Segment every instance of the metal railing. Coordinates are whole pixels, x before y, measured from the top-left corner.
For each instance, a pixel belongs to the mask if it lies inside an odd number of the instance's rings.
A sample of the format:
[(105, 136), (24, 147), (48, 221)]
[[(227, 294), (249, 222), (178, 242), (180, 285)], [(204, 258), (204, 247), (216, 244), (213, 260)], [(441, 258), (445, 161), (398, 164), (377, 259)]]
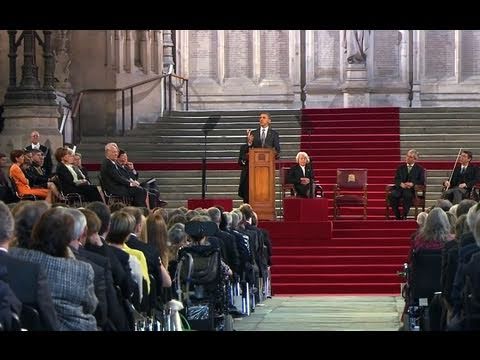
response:
[[(133, 129), (134, 125), (134, 104), (133, 89), (139, 86), (156, 81), (160, 81), (160, 85), (163, 81), (162, 94), (163, 105), (161, 108), (161, 114), (172, 111), (172, 88), (177, 92), (185, 85), (185, 110), (189, 111), (189, 94), (188, 79), (175, 74), (164, 74), (121, 88), (109, 88), (87, 89), (82, 90), (75, 95), (72, 107), (72, 122), (73, 120), (72, 138), (74, 143), (79, 143), (82, 135), (82, 130), (80, 118), (81, 112), (81, 104), (84, 96), (91, 93), (114, 93), (121, 92), (121, 122), (122, 126), (120, 135), (125, 136), (125, 109), (126, 107), (125, 94), (128, 90), (130, 94), (130, 129)], [(181, 81), (180, 86), (175, 86), (172, 81), (172, 77)]]

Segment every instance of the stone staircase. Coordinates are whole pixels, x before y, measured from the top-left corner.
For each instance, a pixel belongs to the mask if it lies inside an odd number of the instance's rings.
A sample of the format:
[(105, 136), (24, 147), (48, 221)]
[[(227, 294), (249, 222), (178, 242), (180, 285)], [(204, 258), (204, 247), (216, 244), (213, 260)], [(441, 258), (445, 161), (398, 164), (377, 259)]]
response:
[[(245, 130), (258, 127), (258, 116), (261, 110), (253, 111), (208, 111), (174, 112), (168, 117), (160, 119), (154, 123), (141, 123), (124, 137), (91, 136), (83, 138), (78, 150), (83, 154), (85, 164), (98, 164), (103, 160), (104, 146), (107, 142), (117, 142), (119, 146), (127, 151), (131, 160), (138, 165), (145, 164), (145, 169), (149, 169), (149, 164), (164, 163), (160, 170), (139, 170), (142, 180), (152, 177), (157, 178), (163, 196), (169, 203), (169, 208), (185, 206), (188, 198), (201, 197), (201, 160), (205, 153), (205, 138), (203, 129), (208, 129), (206, 150), (207, 156), (207, 197), (230, 197), (234, 199), (234, 206), (241, 205), (241, 200), (237, 195), (237, 190), (240, 171), (236, 164), (240, 145), (245, 142)], [(427, 206), (432, 206), (440, 194), (443, 180), (449, 176), (460, 147), (473, 151), (475, 164), (480, 156), (480, 108), (400, 108), (400, 139), (401, 153), (399, 163), (408, 149), (415, 148), (420, 152), (420, 163), (427, 168)], [(279, 131), (281, 138), (281, 161), (286, 163), (293, 162), (296, 154), (299, 150), (301, 133), (300, 114), (299, 110), (271, 110), (272, 120), (272, 127)], [(276, 199), (277, 213), (280, 214), (280, 188), (277, 171), (277, 194)], [(223, 162), (217, 171), (208, 165), (217, 162)], [(179, 164), (184, 165), (182, 170), (169, 170), (169, 163), (173, 169)], [(97, 171), (90, 171), (95, 180)], [(318, 161), (315, 166), (320, 169), (321, 165)]]
[(440, 196), (443, 181), (449, 177), (460, 148), (474, 152), (472, 163), (479, 164), (480, 154), (480, 108), (401, 108), (400, 113), (400, 141), (402, 157), (411, 148), (417, 149), (420, 154), (420, 163), (427, 168), (427, 206), (432, 206)]
[[(104, 156), (104, 145), (109, 142), (115, 142), (128, 152), (129, 159), (138, 165), (144, 164), (147, 169), (149, 164), (163, 163), (165, 170), (139, 170), (142, 181), (152, 177), (157, 178), (162, 196), (169, 203), (168, 208), (186, 206), (187, 198), (200, 198), (202, 193), (201, 170), (202, 158), (206, 155), (208, 165), (206, 197), (228, 197), (234, 199), (234, 206), (238, 206), (243, 202), (237, 195), (240, 173), (240, 169), (237, 163), (240, 146), (245, 142), (246, 130), (258, 127), (259, 111), (207, 111), (175, 112), (155, 123), (141, 123), (124, 137), (91, 136), (83, 138), (78, 150), (83, 154), (83, 164), (100, 164)], [(296, 110), (268, 110), (272, 118), (272, 127), (281, 134), (281, 159), (293, 163), (300, 146), (300, 112)], [(228, 170), (212, 170), (210, 164), (220, 162), (226, 164)], [(277, 170), (277, 187), (276, 206), (280, 210), (280, 188)], [(170, 162), (172, 166), (179, 166), (186, 170), (168, 171)], [(94, 180), (99, 171), (90, 171)], [(206, 140), (204, 129), (208, 129)]]

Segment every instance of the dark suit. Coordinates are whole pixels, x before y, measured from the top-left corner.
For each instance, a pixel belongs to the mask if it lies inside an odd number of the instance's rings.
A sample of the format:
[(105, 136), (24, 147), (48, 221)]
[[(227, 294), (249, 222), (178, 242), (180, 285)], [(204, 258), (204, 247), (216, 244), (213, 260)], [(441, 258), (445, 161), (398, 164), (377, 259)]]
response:
[(106, 191), (116, 195), (133, 198), (133, 206), (142, 207), (146, 207), (146, 190), (140, 187), (131, 187), (128, 179), (124, 177), (120, 171), (119, 166), (107, 158), (102, 162), (100, 174), (103, 185)]
[(252, 131), (253, 137), (253, 148), (263, 148), (261, 147), (269, 148), (274, 148), (276, 151), (276, 158), (279, 159), (280, 150), (280, 146), (279, 133), (274, 130), (270, 127), (268, 129), (265, 140), (264, 144), (262, 147), (261, 134), (261, 127)]
[(16, 331), (20, 330), (20, 325), (18, 320), (20, 317), (21, 310), (22, 308), (22, 304), (14, 292), (11, 288), (8, 279), (8, 271), (5, 266), (0, 266), (0, 331)]
[[(389, 200), (393, 210), (397, 219), (406, 218), (413, 202), (414, 194), (414, 188), (404, 189), (400, 187), (400, 183), (411, 182), (415, 185), (425, 185), (425, 169), (416, 163), (415, 162), (409, 174), (406, 162), (397, 168), (394, 181), (395, 181), (395, 185), (389, 196)], [(403, 201), (403, 216), (400, 215), (399, 204), (401, 198)]]
[(243, 144), (240, 148), (238, 163), (241, 167), (240, 181), (238, 190), (238, 194), (244, 201), (244, 203), (248, 203), (249, 199), (249, 182), (248, 175), (249, 177), (248, 170), (248, 152), (251, 147), (247, 144)]
[[(87, 250), (85, 248), (79, 247), (78, 252), (74, 254), (78, 259), (83, 261), (84, 259), (91, 264), (94, 269), (93, 264), (95, 264), (101, 268), (103, 272), (105, 280), (105, 286), (106, 302), (105, 306), (106, 310), (106, 317), (107, 323), (104, 324), (103, 329), (106, 330), (113, 330), (126, 331), (130, 330), (128, 325), (127, 316), (118, 299), (118, 295), (114, 286), (113, 278), (111, 269), (112, 269), (110, 262), (108, 258)], [(100, 297), (96, 296), (99, 300), (99, 305), (97, 309), (100, 307)]]
[[(312, 188), (314, 175), (310, 164), (306, 164), (305, 169), (305, 174), (304, 174), (300, 165), (296, 164), (290, 168), (287, 179), (288, 179), (288, 182), (293, 184), (296, 191), (298, 197), (306, 197), (304, 198), (312, 197)], [(310, 178), (310, 183), (305, 185), (301, 184), (301, 178)]]
[[(125, 299), (129, 299), (133, 292), (135, 286), (131, 278), (130, 273), (130, 269), (128, 266), (127, 272), (118, 257), (114, 252), (113, 247), (109, 246), (104, 242), (104, 246), (98, 246), (87, 243), (85, 244), (84, 249), (91, 252), (108, 258), (111, 266), (111, 270), (114, 284), (120, 288), (122, 295)], [(129, 255), (125, 252), (119, 256), (124, 254), (123, 261), (128, 263), (128, 259)]]
[(17, 259), (0, 250), (0, 265), (5, 265), (8, 271), (8, 283), (17, 297), (21, 302), (34, 308), (39, 312), (42, 330), (51, 331), (55, 331), (59, 330), (59, 325), (57, 315), (52, 298), (50, 290), (48, 286), (46, 274), (37, 264)]
[(11, 187), (10, 181), (7, 178), (3, 171), (0, 168), (0, 200), (4, 201), (5, 203), (9, 203), (13, 202), (17, 200)]
[(47, 184), (49, 180), (48, 176), (45, 175), (45, 172), (43, 168), (35, 165), (36, 164), (33, 164), (27, 168), (24, 172), (26, 177), (29, 181), (29, 185), (32, 187), (36, 187), (47, 188)]
[(82, 174), (84, 178), (90, 182), (89, 176), (88, 174), (88, 170), (86, 168), (82, 167), (77, 167), (77, 168)]
[(56, 172), (60, 182), (61, 189), (64, 194), (74, 193), (78, 193), (84, 196), (86, 201), (89, 202), (98, 201), (103, 202), (103, 201), (97, 188), (95, 185), (91, 185), (86, 183), (81, 185), (77, 185), (75, 184), (73, 176), (64, 163), (59, 163), (56, 168)]
[(83, 256), (76, 248), (70, 247), (77, 260), (82, 261), (91, 265), (94, 272), (94, 288), (95, 294), (98, 300), (98, 304), (95, 310), (94, 315), (97, 321), (97, 325), (102, 329), (104, 329), (106, 325), (107, 321), (107, 305), (108, 307), (107, 299), (106, 286), (105, 269), (98, 265), (94, 261), (90, 260), (90, 256)]
[[(148, 198), (150, 209), (152, 209), (160, 205), (156, 200), (160, 200), (159, 194), (158, 190), (151, 188), (153, 189), (147, 189), (144, 185), (140, 184), (140, 187), (144, 189), (148, 194)], [(127, 179), (130, 179), (138, 181), (138, 177), (139, 177), (138, 173), (135, 169), (134, 171), (130, 170), (127, 166), (124, 166), (117, 164), (119, 171), (120, 174)], [(143, 208), (146, 205), (142, 205)]]
[[(477, 167), (469, 164), (466, 168), (462, 174), (461, 169), (461, 165), (457, 166), (454, 170), (450, 183), (450, 187), (443, 195), (443, 197), (449, 200), (454, 204), (458, 203), (463, 199), (467, 198), (470, 194), (473, 187), (477, 181), (478, 174), (477, 173)], [(463, 182), (467, 185), (466, 189), (462, 189), (458, 188), (458, 185), (462, 184)]]
[[(52, 172), (53, 165), (52, 162), (51, 153), (50, 149), (43, 145), (40, 145), (40, 149), (42, 152), (44, 156), (44, 163), (42, 167), (44, 170), (47, 177), (51, 176)], [(32, 145), (30, 144), (31, 145), (25, 147), (26, 152), (31, 152), (32, 150)]]

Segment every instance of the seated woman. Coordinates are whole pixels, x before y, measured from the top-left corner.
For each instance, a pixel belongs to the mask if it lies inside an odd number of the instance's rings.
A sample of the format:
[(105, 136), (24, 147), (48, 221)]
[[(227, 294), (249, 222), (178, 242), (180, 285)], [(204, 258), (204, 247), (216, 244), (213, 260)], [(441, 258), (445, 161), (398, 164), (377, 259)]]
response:
[(21, 167), (25, 160), (25, 150), (13, 150), (10, 154), (10, 158), (12, 162), (9, 172), (9, 176), (15, 183), (17, 190), (21, 196), (26, 195), (34, 195), (43, 200), (44, 198), (48, 203), (52, 203), (52, 193), (50, 189), (40, 188), (32, 188), (29, 186), (29, 182), (21, 168)]
[(73, 165), (74, 159), (74, 153), (72, 149), (62, 147), (55, 150), (55, 157), (58, 163), (57, 166), (56, 171), (60, 184), (61, 188), (65, 195), (71, 193), (77, 193), (83, 195), (87, 202), (99, 201), (104, 202), (96, 186), (90, 184), (88, 180), (84, 178), (80, 178)]
[(296, 160), (297, 164), (291, 167), (288, 174), (287, 180), (294, 185), (297, 196), (300, 197), (308, 198), (312, 197), (313, 180), (314, 176), (313, 171), (310, 164), (310, 159), (307, 153), (303, 152), (298, 152), (296, 156)]

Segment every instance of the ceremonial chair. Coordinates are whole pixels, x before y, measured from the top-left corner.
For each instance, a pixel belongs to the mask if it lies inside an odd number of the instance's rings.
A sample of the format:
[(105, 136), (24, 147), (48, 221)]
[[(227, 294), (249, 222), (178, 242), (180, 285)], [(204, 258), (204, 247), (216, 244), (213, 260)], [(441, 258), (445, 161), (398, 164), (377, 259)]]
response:
[(363, 219), (367, 219), (367, 206), (368, 202), (367, 189), (367, 169), (337, 169), (337, 179), (334, 188), (333, 200), (334, 204), (334, 219), (337, 219), (340, 215), (341, 208), (359, 207), (363, 208)]

